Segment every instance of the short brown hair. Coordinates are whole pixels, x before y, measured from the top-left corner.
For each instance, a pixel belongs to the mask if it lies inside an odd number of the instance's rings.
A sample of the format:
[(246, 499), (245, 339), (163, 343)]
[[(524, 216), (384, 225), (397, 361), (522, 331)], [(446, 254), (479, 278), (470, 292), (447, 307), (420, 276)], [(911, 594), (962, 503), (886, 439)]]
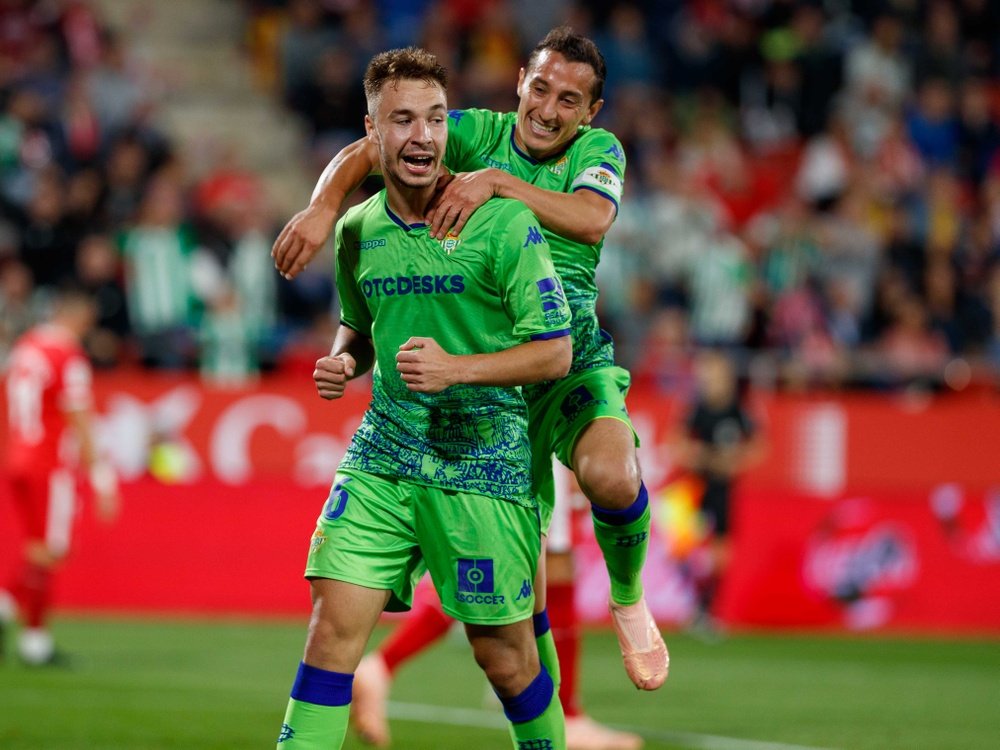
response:
[(560, 26), (553, 29), (538, 43), (529, 56), (526, 68), (528, 71), (536, 63), (539, 55), (546, 50), (561, 54), (568, 62), (587, 64), (593, 69), (595, 76), (591, 89), (591, 103), (601, 98), (606, 77), (606, 65), (605, 60), (596, 44), (590, 39), (575, 32), (569, 26)]
[(438, 85), (443, 89), (447, 90), (447, 72), (434, 55), (423, 49), (411, 46), (382, 52), (374, 56), (367, 66), (363, 82), (370, 116), (374, 114), (384, 86), (389, 83), (394, 84), (401, 80), (419, 80)]

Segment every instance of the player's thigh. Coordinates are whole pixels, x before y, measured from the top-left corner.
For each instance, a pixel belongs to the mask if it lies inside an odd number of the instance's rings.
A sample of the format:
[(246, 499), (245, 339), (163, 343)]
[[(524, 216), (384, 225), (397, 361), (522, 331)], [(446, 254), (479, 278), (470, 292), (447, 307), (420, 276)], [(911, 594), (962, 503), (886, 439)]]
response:
[(540, 533), (537, 510), (477, 494), (426, 488), (415, 512), (415, 523), (424, 559), (440, 597), (444, 611), (465, 624), (503, 625), (526, 619), (532, 615), (534, 602), (534, 582), (540, 550)]
[(360, 472), (338, 472), (319, 517), (310, 544), (305, 575), (311, 579), (332, 579), (368, 588), (389, 591), (392, 595), (386, 608), (395, 611), (409, 608), (416, 583), (423, 570), (421, 557), (413, 524), (414, 484)]
[(318, 578), (311, 581), (313, 607), (305, 653), (305, 661), (312, 666), (337, 672), (352, 673), (356, 670), (371, 634), (390, 597), (389, 591), (364, 587), (338, 580)]
[(21, 521), (29, 549), (41, 564), (55, 563), (66, 556), (71, 546), (77, 507), (76, 481), (72, 472), (63, 467), (49, 471), (21, 474), (11, 479), (10, 485), (17, 514)]

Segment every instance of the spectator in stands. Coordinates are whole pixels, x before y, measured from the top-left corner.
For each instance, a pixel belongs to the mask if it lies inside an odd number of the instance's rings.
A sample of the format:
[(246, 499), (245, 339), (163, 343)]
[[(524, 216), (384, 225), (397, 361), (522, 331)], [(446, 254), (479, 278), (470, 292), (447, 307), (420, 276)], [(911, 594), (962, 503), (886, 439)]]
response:
[(143, 363), (151, 367), (180, 368), (192, 364), (196, 357), (195, 339), (200, 303), (196, 290), (195, 251), (194, 237), (185, 222), (183, 198), (180, 186), (171, 178), (164, 175), (153, 179), (143, 199), (135, 225), (122, 234), (122, 248), (125, 264), (125, 280), (130, 324), (136, 335)]

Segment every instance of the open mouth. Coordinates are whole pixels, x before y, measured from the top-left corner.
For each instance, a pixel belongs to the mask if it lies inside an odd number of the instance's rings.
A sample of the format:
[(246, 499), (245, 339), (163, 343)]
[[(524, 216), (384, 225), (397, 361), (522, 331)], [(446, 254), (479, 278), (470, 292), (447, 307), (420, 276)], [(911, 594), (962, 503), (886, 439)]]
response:
[(546, 126), (533, 119), (529, 119), (529, 123), (532, 133), (540, 137), (548, 137), (557, 132), (557, 126)]
[(413, 171), (428, 171), (433, 164), (433, 157), (428, 155), (404, 155), (402, 159), (405, 164)]

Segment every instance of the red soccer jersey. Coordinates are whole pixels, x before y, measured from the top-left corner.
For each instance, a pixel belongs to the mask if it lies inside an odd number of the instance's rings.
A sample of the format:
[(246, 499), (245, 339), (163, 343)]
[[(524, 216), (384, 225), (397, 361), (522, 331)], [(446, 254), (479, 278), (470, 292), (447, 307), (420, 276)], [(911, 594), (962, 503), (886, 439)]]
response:
[(8, 410), (8, 465), (12, 473), (45, 472), (70, 461), (61, 449), (67, 412), (88, 409), (92, 406), (91, 367), (79, 342), (68, 330), (52, 325), (40, 325), (25, 333), (11, 352), (6, 382)]

